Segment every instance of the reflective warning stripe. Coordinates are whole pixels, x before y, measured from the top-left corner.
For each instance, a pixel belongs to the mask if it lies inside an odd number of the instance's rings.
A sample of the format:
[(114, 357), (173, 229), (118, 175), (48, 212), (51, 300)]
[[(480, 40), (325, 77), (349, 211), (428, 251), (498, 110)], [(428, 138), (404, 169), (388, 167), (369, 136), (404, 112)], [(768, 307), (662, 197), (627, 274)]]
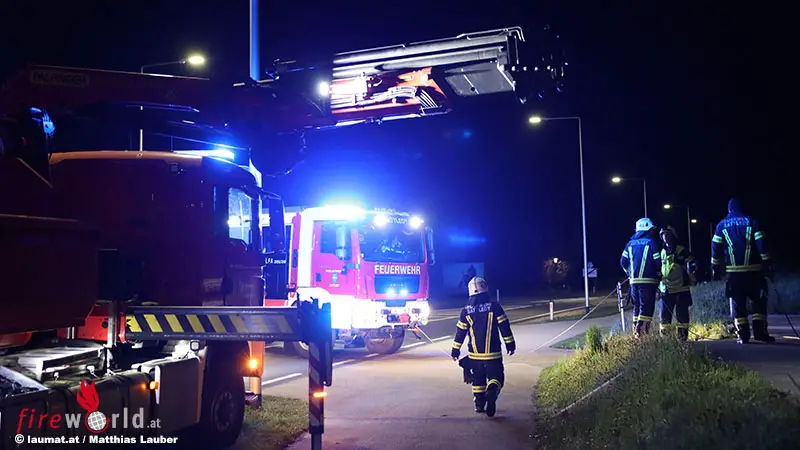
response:
[[(309, 368), (309, 432), (313, 434), (320, 434), (324, 432), (324, 396), (318, 398), (314, 394), (317, 392), (324, 392), (323, 373), (328, 371), (329, 369), (323, 360), (330, 362), (332, 345), (324, 345), (321, 349), (319, 343), (311, 342), (309, 345), (309, 356), (308, 360)], [(322, 352), (326, 353), (324, 356)]]
[(181, 339), (208, 340), (254, 340), (258, 341), (275, 340), (296, 341), (302, 339), (302, 331), (297, 308), (229, 307), (180, 308), (175, 307), (132, 307), (126, 313), (126, 321), (125, 338), (131, 340)]

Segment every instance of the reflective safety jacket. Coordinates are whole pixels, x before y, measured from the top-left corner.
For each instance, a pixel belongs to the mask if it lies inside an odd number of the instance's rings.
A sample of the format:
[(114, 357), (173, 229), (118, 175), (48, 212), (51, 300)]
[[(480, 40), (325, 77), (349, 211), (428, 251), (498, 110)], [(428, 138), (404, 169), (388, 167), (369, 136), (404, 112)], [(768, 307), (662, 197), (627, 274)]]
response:
[(628, 243), (623, 251), (620, 261), (621, 266), (627, 275), (631, 284), (658, 284), (661, 270), (661, 243), (653, 237), (650, 232), (637, 232)]
[(663, 248), (660, 255), (662, 271), (662, 278), (659, 288), (662, 293), (670, 294), (690, 291), (690, 287), (693, 282), (690, 272), (687, 270), (687, 266), (695, 266), (694, 258), (685, 246), (681, 245), (677, 245), (674, 249)]
[(515, 350), (516, 346), (508, 318), (499, 303), (491, 301), (489, 296), (484, 296), (485, 300), (481, 303), (471, 304), (462, 309), (453, 344), (453, 350), (460, 350), (467, 335), (469, 335), (468, 354), (470, 359), (476, 361), (485, 361), (502, 359), (501, 336), (507, 350)]
[(725, 264), (726, 272), (732, 273), (761, 271), (763, 263), (769, 261), (770, 257), (767, 247), (764, 241), (764, 234), (755, 220), (750, 217), (735, 213), (730, 214), (716, 226), (715, 234), (712, 239), (712, 265), (720, 265)]

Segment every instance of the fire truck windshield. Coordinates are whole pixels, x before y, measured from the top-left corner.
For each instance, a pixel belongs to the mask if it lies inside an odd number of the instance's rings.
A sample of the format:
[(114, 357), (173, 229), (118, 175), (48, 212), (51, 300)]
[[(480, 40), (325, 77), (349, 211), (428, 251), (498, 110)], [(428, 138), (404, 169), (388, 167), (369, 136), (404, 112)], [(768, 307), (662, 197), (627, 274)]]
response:
[(373, 225), (366, 225), (359, 230), (359, 242), (362, 258), (367, 261), (377, 262), (382, 261), (390, 262), (421, 263), (425, 261), (424, 235), (422, 231), (408, 229), (405, 225), (393, 224), (388, 224), (382, 227), (377, 227)]

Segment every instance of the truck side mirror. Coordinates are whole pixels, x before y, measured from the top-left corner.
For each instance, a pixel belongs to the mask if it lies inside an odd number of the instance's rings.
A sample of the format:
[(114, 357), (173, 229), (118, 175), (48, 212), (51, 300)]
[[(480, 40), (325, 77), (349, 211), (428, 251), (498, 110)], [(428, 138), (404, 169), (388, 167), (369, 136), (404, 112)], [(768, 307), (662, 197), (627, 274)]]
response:
[(270, 247), (267, 251), (276, 252), (286, 252), (286, 231), (284, 215), (285, 211), (283, 199), (276, 197), (267, 197), (268, 206), (269, 224), (267, 241)]
[(335, 238), (335, 242), (336, 246), (335, 253), (336, 257), (342, 260), (345, 260), (347, 256), (347, 234), (348, 228), (345, 226), (338, 226), (336, 229)]
[(428, 264), (432, 266), (435, 264), (435, 253), (433, 241), (433, 230), (429, 228), (426, 233), (426, 244), (428, 256)]

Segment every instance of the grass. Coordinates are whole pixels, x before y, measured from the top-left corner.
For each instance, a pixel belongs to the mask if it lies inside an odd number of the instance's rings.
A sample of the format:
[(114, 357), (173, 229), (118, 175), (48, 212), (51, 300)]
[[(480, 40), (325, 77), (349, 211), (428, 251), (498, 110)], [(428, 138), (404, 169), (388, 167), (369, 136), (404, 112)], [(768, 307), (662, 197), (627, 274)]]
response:
[[(723, 322), (729, 320), (729, 302), (725, 294), (725, 281), (715, 281), (695, 286), (691, 289), (694, 305), (691, 310), (692, 320), (704, 323)], [(800, 274), (792, 273), (780, 273), (775, 275), (773, 283), (769, 283), (769, 289), (768, 314), (795, 314), (800, 313)]]
[[(650, 336), (638, 342), (627, 333), (606, 339), (600, 351), (580, 350), (543, 371), (535, 390), (534, 400), (538, 411), (537, 428), (538, 449), (562, 449), (611, 448), (622, 450), (631, 449), (697, 449), (716, 448), (739, 449), (781, 449), (796, 448), (796, 436), (800, 436), (800, 410), (787, 395), (776, 390), (757, 374), (738, 366), (720, 362), (698, 347), (678, 343), (675, 339)], [(622, 374), (605, 387), (570, 409), (566, 415), (558, 415), (559, 412), (617, 374)]]
[(247, 408), (241, 435), (231, 450), (281, 450), (296, 440), (308, 428), (308, 407), (306, 402), (298, 399), (270, 396), (264, 395), (261, 409)]
[[(579, 350), (583, 349), (586, 345), (587, 339), (587, 332), (585, 332), (575, 336), (558, 342), (551, 346), (554, 348), (570, 350)], [(607, 338), (611, 334), (612, 330), (610, 327), (599, 328), (602, 338)]]

